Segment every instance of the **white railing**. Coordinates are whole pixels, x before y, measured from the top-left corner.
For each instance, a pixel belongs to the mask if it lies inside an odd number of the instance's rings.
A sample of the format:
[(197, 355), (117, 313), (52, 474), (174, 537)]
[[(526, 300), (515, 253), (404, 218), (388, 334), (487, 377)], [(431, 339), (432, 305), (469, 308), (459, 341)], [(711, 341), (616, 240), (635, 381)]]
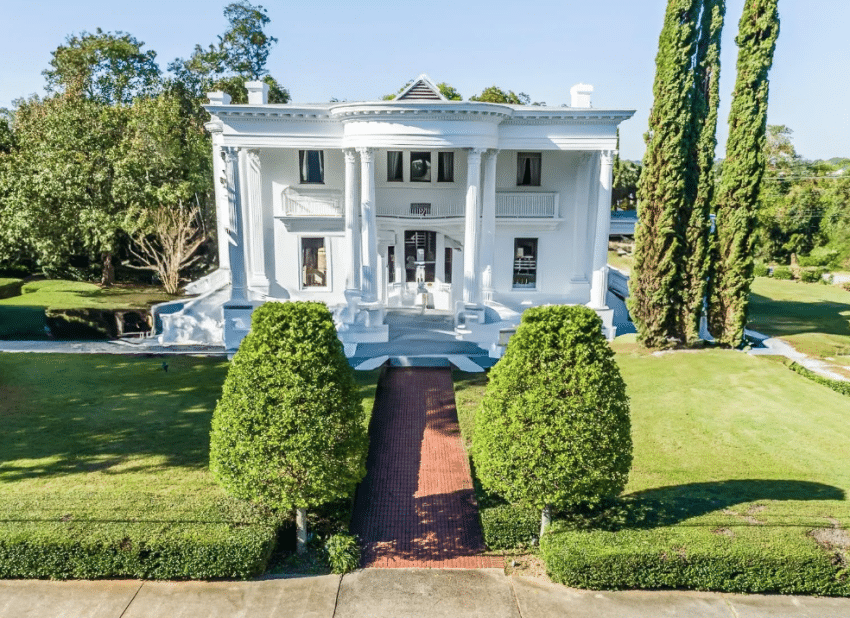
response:
[(464, 216), (465, 204), (459, 201), (393, 203), (385, 201), (378, 201), (376, 216), (416, 219), (451, 218)]
[(530, 192), (496, 192), (496, 216), (504, 218), (553, 218), (557, 216), (558, 194), (554, 193)]
[(298, 192), (292, 189), (285, 189), (282, 193), (282, 202), (283, 216), (288, 217), (343, 217), (342, 193), (331, 191), (318, 191), (306, 193)]

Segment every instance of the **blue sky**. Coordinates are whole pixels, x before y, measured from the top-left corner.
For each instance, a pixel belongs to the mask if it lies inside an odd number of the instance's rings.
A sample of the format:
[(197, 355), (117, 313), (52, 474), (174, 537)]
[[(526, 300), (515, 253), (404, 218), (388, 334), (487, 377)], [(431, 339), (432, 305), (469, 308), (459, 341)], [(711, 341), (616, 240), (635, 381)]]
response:
[[(279, 39), (267, 62), (270, 72), (289, 89), (295, 102), (322, 102), (331, 99), (364, 100), (380, 98), (421, 73), (455, 86), (466, 98), (491, 85), (528, 93), (533, 100), (558, 105), (569, 101), (569, 88), (578, 81), (594, 84), (594, 107), (637, 110), (634, 118), (621, 126), (621, 157), (640, 159), (652, 95), (654, 61), (666, 0), (458, 1), (445, 0), (345, 2), (329, 0), (319, 3), (264, 1), (271, 20), (267, 31)], [(9, 107), (16, 98), (44, 91), (41, 71), (47, 68), (51, 53), (69, 34), (98, 28), (129, 32), (157, 52), (162, 67), (176, 57), (189, 55), (196, 43), (208, 45), (227, 27), (221, 11), (227, 0), (216, 3), (205, 0), (79, 0), (75, 2), (5, 2), (0, 14), (0, 107)], [(808, 159), (850, 155), (850, 87), (847, 28), (850, 23), (850, 3), (846, 0), (780, 0), (781, 30), (771, 77), (769, 123), (792, 127), (796, 149)], [(727, 0), (727, 16), (722, 52), (721, 101), (718, 156), (722, 156), (737, 53), (734, 39), (744, 0)]]

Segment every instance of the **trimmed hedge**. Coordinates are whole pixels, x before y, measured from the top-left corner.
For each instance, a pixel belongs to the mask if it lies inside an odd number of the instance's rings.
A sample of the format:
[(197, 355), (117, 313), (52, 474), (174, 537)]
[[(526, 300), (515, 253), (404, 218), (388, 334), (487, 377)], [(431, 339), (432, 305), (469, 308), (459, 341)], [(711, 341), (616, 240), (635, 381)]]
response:
[(775, 279), (784, 280), (793, 280), (794, 278), (793, 272), (789, 268), (784, 266), (780, 266), (772, 270), (771, 276)]
[(20, 295), (23, 284), (23, 280), (19, 279), (8, 279), (0, 278), (0, 299), (14, 297)]
[(250, 515), (243, 506), (229, 508), (211, 508), (207, 521), (144, 521), (144, 515), (122, 521), (64, 518), (57, 517), (54, 521), (33, 520), (16, 522), (11, 512), (2, 514), (7, 521), (0, 526), (0, 578), (92, 579), (122, 577), (171, 580), (178, 579), (245, 578), (263, 574), (275, 544), (278, 521), (255, 513)]
[(836, 380), (824, 377), (794, 362), (788, 366), (795, 372), (815, 382), (843, 395), (850, 396), (850, 382)]
[(536, 509), (507, 504), (489, 507), (480, 507), (479, 512), (485, 544), (490, 550), (511, 549), (533, 546), (537, 544), (540, 525), (540, 511)]
[(541, 554), (546, 564), (549, 576), (555, 581), (568, 586), (591, 589), (655, 589), (666, 588), (747, 593), (815, 594), (838, 596), (850, 596), (850, 581), (847, 570), (835, 555), (818, 547), (815, 541), (798, 533), (793, 538), (784, 535), (781, 544), (770, 537), (777, 531), (764, 530), (761, 536), (745, 536), (733, 539), (716, 535), (704, 544), (685, 539), (683, 532), (672, 529), (601, 531), (572, 531), (560, 524), (555, 524), (541, 542)]

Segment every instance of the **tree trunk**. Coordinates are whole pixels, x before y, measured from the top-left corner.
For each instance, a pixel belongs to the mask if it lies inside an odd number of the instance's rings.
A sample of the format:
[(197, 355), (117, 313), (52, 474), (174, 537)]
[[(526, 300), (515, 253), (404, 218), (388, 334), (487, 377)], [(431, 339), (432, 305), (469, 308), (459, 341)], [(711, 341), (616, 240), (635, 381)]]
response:
[(110, 252), (104, 252), (102, 255), (102, 270), (101, 285), (105, 287), (111, 286), (114, 282), (114, 271), (113, 254)]
[(296, 528), (297, 550), (297, 554), (304, 554), (306, 551), (307, 537), (307, 510), (299, 507), (296, 511)]
[(551, 508), (548, 504), (542, 509), (541, 524), (539, 537), (542, 539), (544, 533), (551, 523)]

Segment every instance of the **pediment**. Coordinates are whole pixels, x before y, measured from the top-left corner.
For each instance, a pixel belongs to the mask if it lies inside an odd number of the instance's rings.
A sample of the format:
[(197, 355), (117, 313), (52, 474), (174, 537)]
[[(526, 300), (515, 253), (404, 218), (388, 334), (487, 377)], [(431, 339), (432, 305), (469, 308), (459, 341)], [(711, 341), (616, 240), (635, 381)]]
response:
[(396, 101), (448, 101), (441, 93), (439, 89), (427, 75), (423, 74), (417, 78), (394, 99)]

